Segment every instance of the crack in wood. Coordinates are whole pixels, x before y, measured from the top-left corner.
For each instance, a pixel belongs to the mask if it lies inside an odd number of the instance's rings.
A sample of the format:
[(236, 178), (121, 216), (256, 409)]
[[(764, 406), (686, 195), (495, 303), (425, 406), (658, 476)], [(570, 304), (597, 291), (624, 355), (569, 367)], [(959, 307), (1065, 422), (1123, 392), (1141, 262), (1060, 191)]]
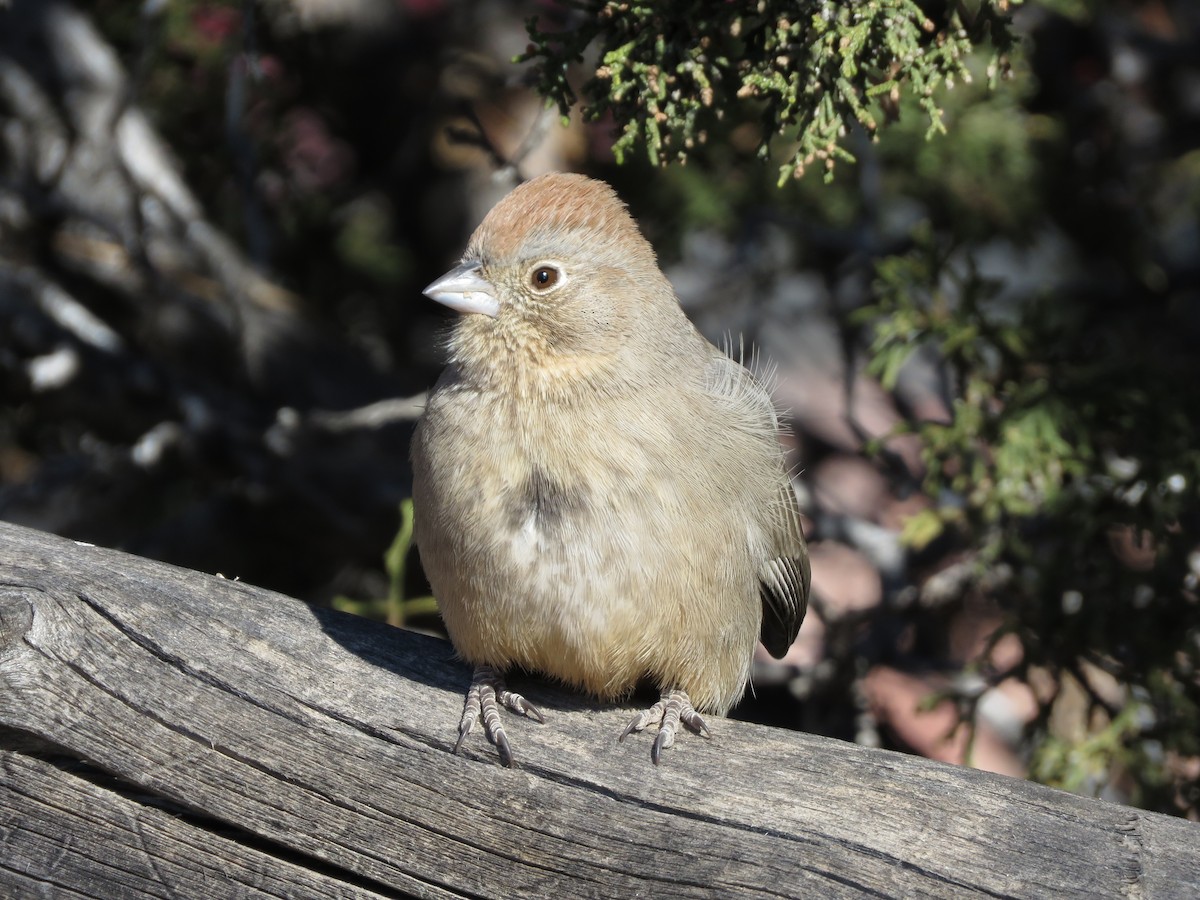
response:
[(1140, 816), (1132, 813), (1126, 821), (1118, 825), (1116, 831), (1121, 844), (1126, 851), (1131, 864), (1124, 891), (1129, 900), (1144, 900), (1144, 841)]

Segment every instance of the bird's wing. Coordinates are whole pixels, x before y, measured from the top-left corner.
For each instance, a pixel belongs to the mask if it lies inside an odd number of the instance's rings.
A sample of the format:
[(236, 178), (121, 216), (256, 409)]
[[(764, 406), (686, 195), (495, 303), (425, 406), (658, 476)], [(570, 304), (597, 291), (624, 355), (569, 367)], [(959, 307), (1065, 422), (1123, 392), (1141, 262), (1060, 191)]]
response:
[(802, 531), (799, 506), (789, 478), (783, 474), (772, 532), (776, 551), (763, 565), (759, 573), (763, 611), (760, 639), (773, 657), (780, 658), (784, 656), (796, 637), (806, 612), (811, 579), (810, 563)]
[[(759, 570), (763, 616), (760, 638), (770, 653), (777, 658), (782, 657), (795, 639), (806, 611), (811, 579), (809, 559), (802, 529), (799, 503), (780, 455), (776, 496), (761, 516), (768, 550)], [(708, 392), (729, 404), (763, 440), (776, 444), (781, 426), (770, 394), (743, 364), (714, 348), (706, 379)]]

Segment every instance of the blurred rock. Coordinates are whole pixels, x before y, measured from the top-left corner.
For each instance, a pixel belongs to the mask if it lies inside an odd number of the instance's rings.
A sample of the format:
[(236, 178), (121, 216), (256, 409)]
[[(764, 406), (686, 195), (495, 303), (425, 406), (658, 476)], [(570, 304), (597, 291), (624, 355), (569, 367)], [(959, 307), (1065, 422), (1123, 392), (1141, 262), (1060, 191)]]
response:
[[(948, 655), (957, 664), (964, 665), (974, 662), (981, 657), (998, 628), (1005, 624), (1005, 618), (992, 608), (980, 608), (980, 604), (968, 602), (964, 609), (956, 614), (950, 624), (948, 639)], [(1020, 660), (1020, 643), (1018, 639), (1015, 658), (1011, 642), (1004, 645), (1004, 658), (1015, 665)]]
[(883, 596), (882, 582), (879, 573), (865, 555), (850, 547), (835, 541), (819, 541), (809, 546), (812, 569), (812, 591), (819, 598), (822, 613), (832, 622), (846, 616), (861, 614), (879, 605)]
[(812, 485), (813, 498), (825, 512), (875, 521), (888, 499), (889, 487), (885, 478), (876, 467), (862, 457), (845, 453), (834, 453), (821, 460), (807, 476)]
[(952, 422), (952, 412), (948, 400), (949, 392), (944, 369), (940, 356), (932, 347), (925, 345), (916, 349), (900, 369), (895, 388), (895, 395), (913, 421), (948, 423)]
[(929, 758), (1016, 777), (1024, 777), (1027, 771), (1012, 747), (983, 715), (978, 718), (969, 761), (966, 754), (971, 737), (967, 725), (961, 722), (955, 705), (949, 698), (937, 703), (929, 710), (924, 709), (930, 698), (947, 687), (945, 679), (938, 676), (919, 676), (908, 674), (887, 666), (875, 666), (863, 680), (863, 690), (878, 721), (913, 751)]

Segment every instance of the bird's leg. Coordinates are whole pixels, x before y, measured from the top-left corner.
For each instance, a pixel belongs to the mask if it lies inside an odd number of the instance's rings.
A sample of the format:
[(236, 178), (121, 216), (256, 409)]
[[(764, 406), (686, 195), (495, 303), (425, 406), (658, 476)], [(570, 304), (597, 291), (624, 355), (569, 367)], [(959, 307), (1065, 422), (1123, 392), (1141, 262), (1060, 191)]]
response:
[(694, 708), (686, 692), (679, 690), (663, 691), (659, 701), (634, 717), (619, 738), (620, 743), (632, 733), (641, 731), (652, 724), (656, 724), (660, 727), (651, 749), (651, 757), (654, 764), (659, 764), (662, 750), (672, 747), (680, 722), (694, 733), (709, 736), (709, 728)]
[(453, 751), (458, 752), (468, 734), (472, 731), (476, 722), (482, 717), (486, 736), (497, 747), (503, 765), (510, 767), (514, 765), (514, 760), (507, 737), (500, 718), (499, 706), (503, 706), (522, 715), (532, 718), (542, 724), (545, 720), (543, 714), (520, 694), (507, 690), (504, 679), (496, 669), (488, 665), (480, 665), (475, 668), (471, 685), (467, 694), (462, 717), (459, 726), (459, 736)]

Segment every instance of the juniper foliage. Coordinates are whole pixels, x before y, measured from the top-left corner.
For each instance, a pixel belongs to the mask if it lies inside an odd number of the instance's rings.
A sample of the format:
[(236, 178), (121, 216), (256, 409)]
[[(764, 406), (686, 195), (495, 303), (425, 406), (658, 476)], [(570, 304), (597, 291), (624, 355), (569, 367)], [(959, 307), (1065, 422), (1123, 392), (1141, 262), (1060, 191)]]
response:
[[(913, 0), (881, 0), (844, 4), (820, 0), (749, 5), (676, 2), (641, 4), (620, 0), (585, 0), (565, 5), (571, 11), (562, 27), (545, 27), (536, 16), (527, 23), (532, 44), (518, 61), (533, 61), (538, 90), (565, 114), (580, 99), (584, 118), (622, 123), (612, 150), (619, 162), (642, 148), (653, 163), (686, 162), (697, 147), (707, 143), (713, 125), (734, 107), (761, 130), (760, 154), (765, 158), (778, 146), (783, 160), (778, 171), (781, 184), (820, 164), (831, 179), (838, 160), (854, 161), (846, 136), (855, 123), (875, 135), (907, 96), (915, 99), (926, 115), (930, 134), (946, 130), (936, 94), (941, 87), (972, 80), (967, 60), (975, 47), (987, 42), (991, 49), (985, 75), (992, 84), (1007, 73), (1014, 40), (1009, 17), (1010, 0), (984, 0), (977, 4), (945, 4), (933, 17)], [(593, 56), (599, 61), (577, 95), (571, 83), (571, 66)]]

